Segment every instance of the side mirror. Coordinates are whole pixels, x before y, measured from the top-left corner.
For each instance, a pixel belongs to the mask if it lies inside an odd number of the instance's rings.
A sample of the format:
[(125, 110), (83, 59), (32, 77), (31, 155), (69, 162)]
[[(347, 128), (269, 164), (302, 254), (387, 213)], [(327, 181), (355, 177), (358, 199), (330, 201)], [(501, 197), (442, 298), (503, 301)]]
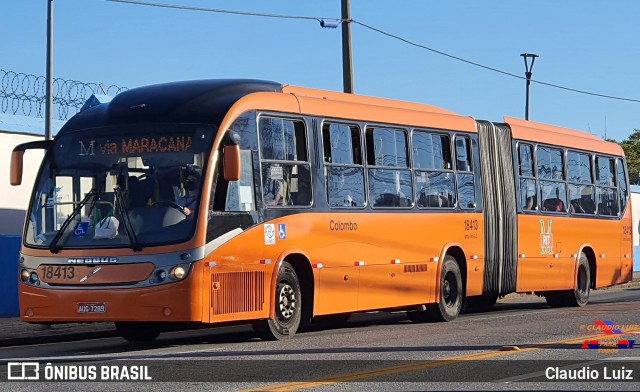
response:
[(11, 157), (10, 182), (12, 186), (16, 186), (21, 185), (23, 173), (23, 156), (25, 151), (29, 149), (47, 149), (52, 142), (53, 141), (47, 140), (43, 141), (37, 141), (20, 144), (13, 149)]
[(239, 145), (235, 144), (236, 145), (228, 145), (224, 147), (223, 152), (223, 157), (224, 179), (227, 181), (239, 181), (241, 174), (241, 165), (240, 150)]
[(14, 150), (11, 155), (10, 181), (12, 186), (17, 186), (21, 185), (23, 173), (23, 159), (24, 151), (16, 151)]

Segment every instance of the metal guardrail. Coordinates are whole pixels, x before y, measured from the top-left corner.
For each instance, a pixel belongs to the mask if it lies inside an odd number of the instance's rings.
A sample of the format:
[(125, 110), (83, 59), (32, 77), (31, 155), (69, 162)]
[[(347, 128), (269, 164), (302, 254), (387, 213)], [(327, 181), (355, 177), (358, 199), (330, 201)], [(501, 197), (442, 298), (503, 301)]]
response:
[[(0, 69), (0, 112), (6, 114), (20, 115), (44, 118), (46, 93), (45, 77)], [(102, 94), (114, 96), (128, 88), (114, 85), (107, 86), (97, 83), (86, 83), (74, 80), (68, 80), (54, 77), (53, 84), (53, 118), (63, 121), (68, 119), (78, 112), (88, 98), (93, 94)]]

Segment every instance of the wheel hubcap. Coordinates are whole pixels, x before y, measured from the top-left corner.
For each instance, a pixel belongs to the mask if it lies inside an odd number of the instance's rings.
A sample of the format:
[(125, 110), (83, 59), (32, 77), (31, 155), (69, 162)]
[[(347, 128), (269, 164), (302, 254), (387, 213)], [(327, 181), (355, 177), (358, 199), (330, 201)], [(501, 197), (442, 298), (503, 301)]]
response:
[(296, 299), (295, 292), (291, 286), (287, 283), (283, 283), (280, 287), (279, 296), (279, 312), (283, 319), (288, 320), (294, 315), (296, 308)]
[(454, 305), (457, 300), (457, 294), (458, 294), (456, 281), (455, 279), (455, 275), (451, 273), (447, 273), (444, 280), (443, 285), (443, 293), (444, 302), (448, 305)]

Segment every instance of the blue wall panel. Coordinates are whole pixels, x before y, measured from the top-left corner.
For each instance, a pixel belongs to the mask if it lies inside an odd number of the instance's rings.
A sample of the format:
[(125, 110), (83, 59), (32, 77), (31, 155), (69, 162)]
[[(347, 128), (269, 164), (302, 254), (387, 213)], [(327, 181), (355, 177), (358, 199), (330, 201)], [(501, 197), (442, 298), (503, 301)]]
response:
[(17, 279), (18, 277), (18, 260), (21, 243), (21, 236), (0, 236), (0, 261), (3, 273), (0, 276), (0, 316), (19, 316)]

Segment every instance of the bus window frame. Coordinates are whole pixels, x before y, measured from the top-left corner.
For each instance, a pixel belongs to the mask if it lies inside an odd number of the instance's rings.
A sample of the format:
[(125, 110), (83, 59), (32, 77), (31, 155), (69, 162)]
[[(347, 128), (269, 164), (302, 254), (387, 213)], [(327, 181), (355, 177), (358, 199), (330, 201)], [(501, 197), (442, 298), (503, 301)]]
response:
[[(313, 160), (311, 147), (309, 137), (309, 129), (313, 129), (308, 124), (308, 117), (297, 115), (290, 113), (286, 113), (263, 111), (256, 111), (256, 124), (258, 157), (259, 163), (260, 189), (260, 199), (261, 205), (259, 209), (256, 205), (256, 211), (287, 209), (311, 209), (314, 207), (313, 176)], [(308, 205), (291, 205), (287, 204), (270, 206), (265, 203), (264, 196), (264, 182), (262, 177), (263, 163), (266, 162), (272, 164), (294, 164), (301, 165), (306, 164), (309, 168), (309, 180), (310, 202)], [(260, 129), (260, 122), (263, 117), (274, 118), (284, 120), (299, 121), (303, 124), (304, 128), (306, 142), (305, 146), (307, 159), (306, 161), (297, 161), (281, 160), (263, 159), (262, 152)]]
[[(541, 193), (539, 182), (539, 178), (537, 175), (537, 143), (529, 141), (516, 140), (515, 144), (514, 165), (514, 170), (517, 176), (518, 195), (517, 200), (518, 206), (517, 210), (526, 214), (539, 214), (541, 211), (540, 205)], [(522, 191), (521, 186), (521, 179), (533, 179), (535, 182), (535, 186), (536, 204), (534, 209), (532, 210), (525, 209), (521, 204), (519, 197)], [(519, 149), (521, 144), (527, 145), (531, 146), (532, 155), (531, 157), (533, 166), (532, 170), (533, 177), (523, 177), (520, 173), (520, 151)]]
[[(596, 208), (592, 214), (586, 213), (572, 212), (568, 210), (570, 215), (576, 217), (585, 217), (590, 218), (598, 216), (597, 211), (597, 186), (595, 182), (595, 178), (594, 165), (595, 162), (594, 157), (595, 153), (587, 151), (574, 149), (572, 148), (567, 148), (566, 151), (565, 167), (566, 172), (567, 192), (568, 194), (567, 199), (569, 203), (571, 203), (569, 187), (570, 185), (587, 186), (591, 186), (594, 191), (593, 197), (594, 197), (593, 203), (594, 202)], [(587, 183), (574, 182), (569, 180), (569, 164), (568, 157), (569, 153), (575, 153), (579, 155), (588, 155), (590, 163), (590, 168), (591, 182)]]
[[(475, 155), (473, 149), (473, 140), (470, 134), (465, 134), (454, 130), (453, 135), (453, 143), (451, 143), (452, 155), (452, 160), (454, 172), (454, 183), (456, 198), (455, 208), (465, 212), (473, 211), (477, 209), (478, 204), (477, 185), (478, 181), (476, 177), (476, 171)], [(470, 208), (464, 208), (461, 206), (458, 180), (458, 173), (467, 174), (471, 174), (474, 180), (473, 188), (474, 190), (474, 206)], [(457, 165), (457, 151), (455, 145), (458, 138), (459, 137), (467, 140), (467, 144), (469, 157), (468, 160), (471, 164), (471, 170), (463, 171), (458, 170)]]
[[(369, 169), (398, 170), (408, 170), (410, 174), (411, 186), (412, 191), (411, 206), (402, 206), (396, 207), (382, 206), (376, 207), (372, 200), (369, 204), (369, 208), (376, 210), (410, 210), (414, 208), (416, 204), (415, 199), (415, 188), (413, 176), (413, 163), (411, 145), (411, 134), (412, 130), (408, 129), (409, 127), (397, 124), (387, 124), (371, 122), (364, 122), (361, 129), (361, 134), (364, 140), (363, 149), (363, 163), (365, 167), (366, 187), (367, 199), (371, 201), (369, 183)], [(401, 131), (405, 133), (405, 138), (406, 158), (407, 162), (406, 167), (392, 166), (384, 166), (370, 165), (368, 161), (367, 131), (370, 127), (373, 130), (377, 128), (382, 128)]]
[[(322, 173), (324, 173), (324, 180), (323, 184), (327, 206), (329, 209), (350, 210), (361, 210), (365, 209), (369, 206), (368, 177), (368, 171), (366, 159), (366, 149), (363, 130), (363, 126), (355, 121), (349, 121), (320, 117), (318, 134), (320, 141), (320, 149), (322, 156), (321, 162), (322, 166)], [(364, 201), (363, 206), (330, 206), (328, 183), (327, 178), (328, 174), (327, 171), (334, 167), (351, 168), (361, 168), (363, 171)], [(360, 143), (360, 155), (361, 165), (353, 164), (339, 164), (327, 162), (324, 147), (324, 128), (325, 124), (331, 126), (331, 124), (344, 125), (351, 127), (356, 127)]]
[[(567, 203), (568, 197), (568, 190), (566, 176), (566, 148), (558, 146), (541, 143), (536, 143), (534, 150), (535, 170), (536, 178), (538, 179), (537, 183), (539, 200), (538, 199), (539, 213), (560, 216), (567, 216), (569, 215)], [(539, 148), (544, 148), (552, 150), (560, 150), (563, 161), (562, 164), (562, 174), (563, 178), (559, 180), (551, 178), (552, 179), (542, 179), (538, 174), (537, 156)], [(542, 188), (541, 181), (562, 183), (565, 185), (564, 190), (565, 197), (564, 202), (565, 207), (563, 211), (554, 211), (544, 210), (541, 208), (543, 203), (542, 196)]]
[[(619, 204), (620, 200), (620, 196), (619, 183), (617, 169), (617, 158), (620, 157), (594, 152), (592, 154), (594, 175), (593, 179), (596, 192), (596, 213), (594, 214), (597, 218), (604, 219), (619, 219), (622, 217)], [(614, 189), (617, 193), (617, 197), (616, 197), (618, 205), (617, 208), (617, 214), (613, 215), (604, 215), (600, 214), (599, 208), (598, 197), (598, 189)], [(614, 168), (613, 172), (614, 178), (614, 186), (599, 186), (597, 181), (596, 175), (598, 170), (596, 161), (598, 157), (608, 159), (612, 159), (614, 163)]]
[[(412, 128), (410, 136), (410, 151), (413, 155), (413, 147), (414, 135), (416, 132), (421, 133), (426, 133), (432, 135), (443, 135), (449, 137), (449, 153), (451, 160), (451, 169), (420, 169), (415, 167), (414, 160), (412, 159), (411, 164), (412, 178), (414, 189), (414, 206), (421, 211), (451, 211), (460, 210), (459, 206), (457, 177), (456, 174), (455, 150), (452, 141), (454, 141), (455, 131), (451, 131), (429, 128)], [(418, 201), (417, 181), (415, 181), (416, 172), (444, 172), (451, 173), (454, 178), (454, 186), (453, 191), (456, 196), (456, 203), (451, 207), (441, 207), (419, 206)], [(474, 192), (477, 190), (475, 172), (474, 175)], [(477, 194), (476, 196), (476, 208), (465, 210), (466, 211), (475, 211), (477, 208)]]
[[(628, 168), (626, 164), (626, 157), (615, 157), (615, 161), (616, 171), (617, 175), (619, 173), (618, 169), (621, 164), (625, 178), (626, 191), (627, 195), (625, 202), (624, 209), (619, 208), (619, 216), (623, 217), (630, 202), (630, 195), (631, 193), (628, 172)], [(619, 195), (619, 204), (622, 200), (622, 195), (620, 191), (620, 181), (618, 178), (617, 183)]]

